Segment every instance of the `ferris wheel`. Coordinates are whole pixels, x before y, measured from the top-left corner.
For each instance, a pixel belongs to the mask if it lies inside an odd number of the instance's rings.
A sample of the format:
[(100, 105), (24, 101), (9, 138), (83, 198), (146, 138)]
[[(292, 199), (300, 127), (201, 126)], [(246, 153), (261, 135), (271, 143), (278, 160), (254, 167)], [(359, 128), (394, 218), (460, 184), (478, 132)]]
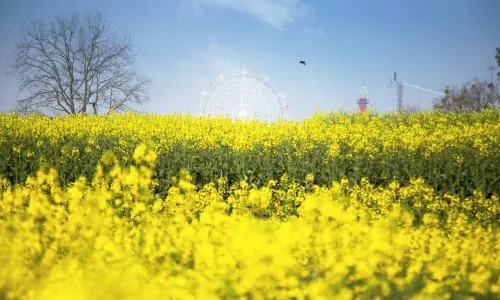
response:
[(269, 76), (259, 77), (259, 73), (255, 70), (252, 74), (248, 74), (247, 70), (245, 69), (237, 72), (233, 70), (228, 75), (220, 74), (216, 80), (209, 82), (210, 90), (202, 92), (201, 99), (198, 104), (201, 108), (201, 114), (205, 116), (209, 115), (213, 116), (222, 115), (231, 117), (233, 120), (238, 119), (252, 119), (271, 122), (280, 119), (289, 119), (284, 115), (284, 111), (289, 109), (289, 105), (281, 103), (285, 98), (285, 94), (277, 91), (279, 85), (270, 83)]

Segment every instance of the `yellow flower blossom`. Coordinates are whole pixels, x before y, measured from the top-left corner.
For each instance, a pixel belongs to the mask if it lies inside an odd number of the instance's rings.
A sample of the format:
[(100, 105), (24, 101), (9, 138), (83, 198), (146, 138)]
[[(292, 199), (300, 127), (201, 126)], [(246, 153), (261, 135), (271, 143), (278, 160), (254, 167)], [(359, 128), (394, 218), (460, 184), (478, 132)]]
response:
[(361, 116), (340, 112), (318, 115), (300, 122), (233, 122), (229, 119), (184, 116), (179, 114), (166, 116), (111, 113), (107, 116), (71, 116), (53, 119), (37, 116), (0, 115), (2, 161), (0, 167), (0, 298), (15, 299), (127, 299), (360, 299), (410, 298), (415, 299), (500, 298), (500, 237), (497, 232), (500, 209), (495, 164), (499, 156), (499, 112), (487, 111), (481, 114), (447, 115), (426, 112), (408, 116), (367, 114)]

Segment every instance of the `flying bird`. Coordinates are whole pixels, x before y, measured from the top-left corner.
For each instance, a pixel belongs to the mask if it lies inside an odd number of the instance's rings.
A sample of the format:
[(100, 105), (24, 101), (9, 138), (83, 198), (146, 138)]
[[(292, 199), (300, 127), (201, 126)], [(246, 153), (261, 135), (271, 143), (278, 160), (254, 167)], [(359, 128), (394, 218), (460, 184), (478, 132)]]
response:
[(307, 62), (303, 61), (298, 62), (304, 65), (306, 65), (306, 63)]

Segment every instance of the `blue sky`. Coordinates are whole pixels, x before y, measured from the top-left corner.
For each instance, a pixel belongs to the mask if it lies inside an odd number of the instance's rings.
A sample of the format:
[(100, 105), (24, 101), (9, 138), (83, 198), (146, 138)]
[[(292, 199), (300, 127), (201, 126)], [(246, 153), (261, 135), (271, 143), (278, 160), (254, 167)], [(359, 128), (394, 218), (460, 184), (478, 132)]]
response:
[[(209, 82), (216, 79), (220, 73), (227, 73), (233, 69), (258, 70), (260, 74), (269, 76), (271, 82), (279, 84), (279, 91), (286, 94), (286, 103), (290, 105), (288, 115), (294, 119), (310, 116), (315, 106), (324, 111), (356, 108), (356, 97), (363, 81), (372, 95), (389, 82), (394, 71), (398, 71), (398, 78), (408, 83), (440, 92), (446, 85), (458, 87), (475, 76), (490, 79), (487, 67), (495, 64), (495, 48), (500, 46), (500, 0), (364, 0), (337, 1), (273, 0), (168, 0), (164, 1), (98, 0), (75, 1), (59, 0), (0, 0), (0, 110), (7, 111), (14, 109), (17, 92), (17, 81), (6, 73), (8, 60), (19, 37), (20, 28), (37, 19), (52, 19), (58, 14), (65, 14), (75, 10), (81, 12), (100, 11), (107, 19), (116, 33), (133, 35), (140, 73), (152, 79), (150, 91), (151, 101), (141, 110), (160, 114), (198, 112), (201, 91), (210, 89)], [(406, 87), (403, 101), (425, 107), (430, 106), (436, 95)], [(382, 112), (396, 108), (395, 92), (395, 88), (385, 88), (379, 97), (371, 100), (371, 105)], [(307, 66), (299, 65), (298, 60), (307, 60)]]

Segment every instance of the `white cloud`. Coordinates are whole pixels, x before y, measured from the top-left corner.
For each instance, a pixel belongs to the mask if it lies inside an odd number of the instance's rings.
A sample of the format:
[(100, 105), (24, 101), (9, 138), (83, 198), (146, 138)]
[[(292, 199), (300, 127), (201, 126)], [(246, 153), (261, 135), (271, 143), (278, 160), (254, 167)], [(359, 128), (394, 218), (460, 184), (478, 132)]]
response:
[(226, 9), (235, 11), (253, 16), (279, 29), (288, 23), (293, 23), (294, 21), (305, 17), (312, 12), (312, 7), (301, 0), (184, 0), (184, 6), (188, 1), (195, 15), (200, 15), (204, 6), (206, 8), (214, 7)]

